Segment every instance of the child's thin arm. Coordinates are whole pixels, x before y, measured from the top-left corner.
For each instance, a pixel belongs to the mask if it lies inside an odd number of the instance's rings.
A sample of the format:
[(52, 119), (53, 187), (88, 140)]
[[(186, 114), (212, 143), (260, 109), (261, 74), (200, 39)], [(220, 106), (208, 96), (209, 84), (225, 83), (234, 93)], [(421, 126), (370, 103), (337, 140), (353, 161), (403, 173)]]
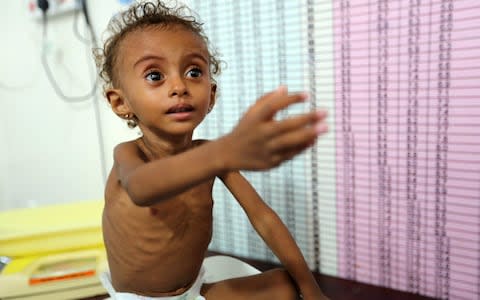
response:
[(319, 133), (324, 130), (323, 120), (326, 113), (311, 112), (279, 121), (273, 120), (274, 114), (294, 103), (302, 102), (306, 97), (302, 94), (288, 95), (285, 89), (280, 89), (262, 97), (247, 111), (234, 130), (229, 134), (217, 140), (202, 145), (182, 153), (146, 163), (142, 158), (137, 147), (131, 143), (121, 144), (115, 150), (114, 158), (117, 175), (121, 184), (125, 189), (134, 203), (140, 206), (149, 206), (170, 198), (198, 184), (225, 172), (243, 169), (248, 170), (258, 170), (269, 169), (294, 156), (313, 144)]
[(116, 147), (114, 153), (114, 167), (120, 183), (127, 192), (134, 203), (140, 206), (148, 206), (153, 205), (181, 193), (194, 186), (204, 181), (215, 177), (218, 173), (223, 171), (222, 161), (217, 154), (222, 151), (220, 143), (207, 143), (192, 150), (176, 155), (163, 158), (150, 162), (145, 162), (141, 157), (138, 147), (135, 143), (123, 143)]
[(269, 247), (279, 259), (296, 283), (304, 298), (310, 300), (327, 299), (322, 293), (301, 252), (287, 228), (275, 212), (265, 204), (259, 195), (246, 179), (238, 172), (231, 172), (221, 177), (222, 180), (238, 201), (246, 213), (252, 225)]

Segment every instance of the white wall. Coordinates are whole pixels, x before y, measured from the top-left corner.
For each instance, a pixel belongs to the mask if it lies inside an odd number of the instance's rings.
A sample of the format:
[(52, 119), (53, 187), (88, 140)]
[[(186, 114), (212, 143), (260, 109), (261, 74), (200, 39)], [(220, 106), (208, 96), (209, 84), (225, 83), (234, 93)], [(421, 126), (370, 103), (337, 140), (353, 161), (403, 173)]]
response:
[[(80, 103), (73, 104), (64, 102), (56, 95), (46, 76), (40, 60), (40, 54), (42, 42), (42, 26), (40, 21), (32, 18), (28, 12), (26, 0), (19, 1), (4, 1), (3, 8), (0, 12), (0, 22), (2, 46), (0, 48), (0, 103), (1, 107), (0, 130), (0, 210), (90, 199), (102, 199), (104, 182), (101, 164), (101, 155), (105, 156), (107, 173), (112, 163), (111, 155), (113, 146), (120, 141), (134, 137), (136, 133), (131, 130), (111, 112), (99, 88), (100, 125), (105, 153), (101, 153), (93, 99)], [(66, 95), (86, 95), (91, 87), (94, 66), (90, 50), (75, 37), (73, 29), (74, 14), (50, 18), (48, 26), (48, 46), (49, 60), (58, 82)], [(89, 9), (94, 27), (100, 41), (107, 23), (112, 14), (120, 8), (118, 1), (110, 0), (88, 1)], [(80, 32), (86, 32), (84, 21), (79, 19)]]

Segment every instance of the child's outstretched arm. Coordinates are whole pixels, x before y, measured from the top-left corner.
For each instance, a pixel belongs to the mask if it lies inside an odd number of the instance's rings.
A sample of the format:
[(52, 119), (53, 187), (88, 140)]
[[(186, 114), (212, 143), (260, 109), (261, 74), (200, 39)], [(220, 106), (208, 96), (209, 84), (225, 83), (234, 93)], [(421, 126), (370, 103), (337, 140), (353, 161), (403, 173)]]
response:
[(148, 206), (158, 203), (182, 192), (200, 183), (230, 171), (241, 170), (262, 170), (274, 167), (298, 154), (313, 144), (319, 134), (326, 130), (326, 125), (322, 122), (326, 113), (311, 112), (279, 121), (273, 119), (274, 115), (279, 111), (293, 104), (305, 101), (305, 94), (288, 94), (285, 88), (280, 88), (260, 98), (245, 114), (231, 133), (213, 141), (176, 155), (170, 156), (146, 163), (140, 154), (138, 149), (133, 143), (124, 143), (116, 147), (114, 154), (114, 166), (121, 184), (127, 192), (134, 203), (140, 206)]
[(221, 179), (237, 200), (244, 210), (254, 228), (273, 252), (278, 258), (294, 280), (302, 295), (304, 300), (312, 300), (327, 299), (327, 297), (322, 293), (311, 272), (299, 248), (287, 228), (275, 212), (267, 205), (266, 205), (258, 194), (248, 181), (238, 172), (231, 172), (220, 177)]

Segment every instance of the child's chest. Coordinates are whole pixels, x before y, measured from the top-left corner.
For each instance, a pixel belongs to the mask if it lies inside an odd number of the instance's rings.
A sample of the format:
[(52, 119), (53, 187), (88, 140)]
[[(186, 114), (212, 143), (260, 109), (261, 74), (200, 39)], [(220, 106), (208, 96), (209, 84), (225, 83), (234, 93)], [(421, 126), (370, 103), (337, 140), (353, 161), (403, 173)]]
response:
[(177, 230), (187, 226), (208, 226), (207, 224), (211, 222), (212, 216), (213, 204), (212, 191), (213, 181), (201, 184), (187, 190), (159, 204), (146, 208), (146, 219), (150, 219), (149, 221), (173, 227)]

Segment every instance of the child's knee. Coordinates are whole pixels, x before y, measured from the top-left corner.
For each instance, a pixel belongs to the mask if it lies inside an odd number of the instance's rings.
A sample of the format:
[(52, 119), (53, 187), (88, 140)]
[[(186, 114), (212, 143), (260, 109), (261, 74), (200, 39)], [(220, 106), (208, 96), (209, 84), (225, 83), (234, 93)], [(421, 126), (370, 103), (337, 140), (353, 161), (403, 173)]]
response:
[(274, 285), (275, 286), (274, 290), (274, 294), (275, 294), (273, 299), (277, 299), (294, 300), (299, 299), (299, 294), (293, 281), (288, 272), (285, 269), (279, 268), (271, 271)]

